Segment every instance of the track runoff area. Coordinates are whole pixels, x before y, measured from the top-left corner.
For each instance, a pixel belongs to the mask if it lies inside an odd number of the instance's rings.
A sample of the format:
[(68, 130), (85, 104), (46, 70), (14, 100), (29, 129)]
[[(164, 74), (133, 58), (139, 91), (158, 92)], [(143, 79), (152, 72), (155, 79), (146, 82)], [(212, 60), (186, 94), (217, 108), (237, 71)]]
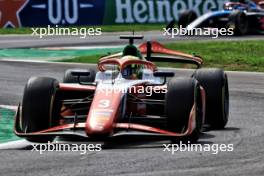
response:
[[(38, 167), (45, 168), (45, 172), (56, 173), (47, 163), (47, 159), (53, 167), (60, 167), (63, 173), (71, 174), (75, 174), (80, 166), (85, 173), (100, 175), (108, 173), (110, 168), (112, 175), (121, 172), (137, 174), (148, 172), (152, 175), (179, 173), (211, 173), (216, 170), (223, 172), (223, 167), (225, 175), (235, 173), (246, 174), (253, 173), (257, 175), (263, 172), (261, 155), (264, 152), (261, 147), (263, 143), (262, 138), (264, 121), (262, 117), (264, 104), (263, 100), (264, 94), (263, 89), (264, 77), (263, 73), (233, 72), (227, 72), (229, 78), (230, 88), (230, 120), (225, 130), (207, 132), (200, 140), (199, 144), (206, 144), (202, 149), (196, 146), (199, 151), (188, 151), (182, 144), (180, 152), (180, 146), (172, 145), (168, 142), (164, 141), (155, 141), (149, 142), (145, 139), (128, 140), (127, 138), (107, 143), (92, 143), (81, 141), (71, 141), (64, 139), (59, 139), (52, 144), (46, 145), (38, 145), (21, 140), (14, 139), (15, 141), (5, 141), (0, 145), (1, 151), (1, 164), (0, 168), (14, 174), (18, 173), (10, 168), (14, 168), (7, 164), (11, 162), (16, 165), (17, 170), (23, 170), (24, 165), (19, 164), (17, 160), (13, 156), (15, 155), (28, 164), (32, 165), (31, 172), (35, 175), (39, 175), (44, 174), (44, 171), (39, 171)], [(1, 80), (1, 92), (5, 91), (4, 98), (2, 93), (1, 94), (1, 103), (15, 105), (20, 101), (23, 92), (24, 84), (31, 75), (51, 76), (61, 80), (63, 75), (64, 70), (77, 67), (84, 68), (91, 66), (83, 64), (78, 65), (59, 63), (36, 63), (20, 62), (16, 61), (10, 62), (1, 61), (0, 72), (7, 80)], [(1, 107), (6, 112), (1, 111), (1, 119), (12, 119), (16, 107), (12, 106)], [(86, 161), (98, 162), (106, 166), (99, 169), (97, 165), (87, 166)], [(177, 76), (191, 74), (189, 70), (175, 70)], [(171, 161), (170, 170), (164, 169), (167, 165), (165, 161)], [(67, 169), (67, 163), (74, 163), (71, 169)], [(122, 163), (128, 163), (130, 167), (121, 167)], [(146, 162), (146, 160), (153, 160), (155, 157), (155, 162)], [(140, 163), (140, 165), (134, 164), (135, 160)], [(213, 170), (207, 169), (209, 164)], [(84, 145), (91, 149), (85, 150)], [(11, 125), (7, 131), (12, 131)], [(68, 151), (61, 151), (64, 147)], [(39, 162), (32, 163), (37, 159)], [(122, 140), (127, 141), (122, 144)], [(78, 144), (79, 148), (75, 145)]]

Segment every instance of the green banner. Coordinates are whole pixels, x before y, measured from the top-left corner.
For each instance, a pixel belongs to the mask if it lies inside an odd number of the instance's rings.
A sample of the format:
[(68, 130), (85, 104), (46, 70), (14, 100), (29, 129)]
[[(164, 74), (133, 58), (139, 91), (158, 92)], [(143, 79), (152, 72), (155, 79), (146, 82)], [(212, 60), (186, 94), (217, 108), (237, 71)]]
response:
[(215, 9), (222, 9), (224, 4), (228, 0), (107, 0), (105, 7), (104, 24), (118, 24), (141, 23), (165, 23), (169, 22), (174, 19), (177, 21), (179, 17), (179, 13), (187, 9), (191, 9), (195, 11), (199, 16), (205, 13), (210, 10)]

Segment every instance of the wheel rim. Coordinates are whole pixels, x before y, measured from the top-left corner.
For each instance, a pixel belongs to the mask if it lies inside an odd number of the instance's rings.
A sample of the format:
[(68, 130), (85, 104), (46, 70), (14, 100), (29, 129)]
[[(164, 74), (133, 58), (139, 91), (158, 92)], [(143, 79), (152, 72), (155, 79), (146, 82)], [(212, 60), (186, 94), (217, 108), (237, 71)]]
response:
[(224, 77), (224, 84), (222, 92), (222, 97), (223, 103), (222, 108), (223, 106), (223, 118), (225, 123), (227, 122), (229, 110), (229, 96), (228, 83), (228, 79), (226, 75)]

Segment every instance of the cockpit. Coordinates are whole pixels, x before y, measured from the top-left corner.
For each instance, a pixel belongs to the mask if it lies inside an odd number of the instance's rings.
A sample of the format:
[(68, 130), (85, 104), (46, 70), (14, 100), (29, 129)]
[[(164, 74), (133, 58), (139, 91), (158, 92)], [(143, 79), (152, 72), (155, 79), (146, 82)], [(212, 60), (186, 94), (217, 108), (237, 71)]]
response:
[(127, 55), (120, 58), (116, 58), (105, 60), (101, 62), (98, 64), (98, 68), (102, 75), (104, 75), (104, 78), (101, 75), (101, 79), (116, 79), (118, 78), (123, 79), (121, 78), (128, 80), (135, 80), (150, 79), (151, 73), (153, 76), (153, 71), (155, 71), (156, 67), (152, 62), (144, 61), (146, 60), (141, 60), (137, 57), (131, 55)]

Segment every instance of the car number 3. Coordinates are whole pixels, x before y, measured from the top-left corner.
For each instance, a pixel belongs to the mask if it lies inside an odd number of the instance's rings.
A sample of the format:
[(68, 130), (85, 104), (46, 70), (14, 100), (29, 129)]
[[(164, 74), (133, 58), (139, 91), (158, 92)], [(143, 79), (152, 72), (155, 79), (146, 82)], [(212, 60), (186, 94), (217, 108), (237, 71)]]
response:
[(103, 108), (108, 108), (110, 105), (110, 100), (102, 99), (104, 100), (100, 100), (99, 103), (98, 107)]

